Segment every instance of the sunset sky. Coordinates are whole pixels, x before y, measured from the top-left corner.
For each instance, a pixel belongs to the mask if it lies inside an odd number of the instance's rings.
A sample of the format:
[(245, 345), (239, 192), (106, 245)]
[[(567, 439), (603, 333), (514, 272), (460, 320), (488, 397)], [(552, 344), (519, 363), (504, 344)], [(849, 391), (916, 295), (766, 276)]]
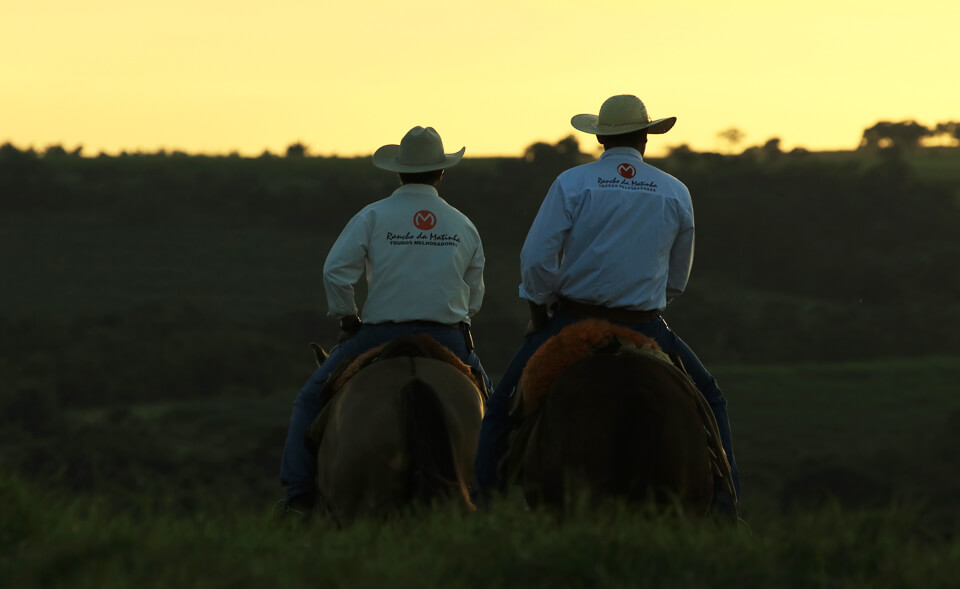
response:
[(678, 116), (674, 130), (650, 143), (652, 156), (684, 143), (699, 151), (724, 149), (717, 133), (734, 126), (746, 133), (741, 148), (779, 136), (783, 149), (853, 149), (865, 129), (880, 120), (916, 120), (926, 126), (960, 118), (960, 79), (955, 70), (960, 51), (960, 2), (939, 0), (905, 2), (836, 0), (681, 0), (657, 3), (629, 0), (357, 1), (168, 0), (160, 3), (137, 0), (0, 0), (0, 141), (40, 150), (51, 144), (84, 148), (84, 155), (165, 149), (197, 153), (258, 155), (266, 149), (279, 154), (299, 140), (315, 155), (366, 156), (385, 143), (395, 143), (414, 125), (435, 126), (449, 152), (467, 146), (467, 156), (518, 155), (534, 141), (554, 142), (573, 133), (590, 152), (596, 142), (569, 126), (571, 115), (597, 111), (605, 97), (628, 92), (643, 98), (652, 117)]

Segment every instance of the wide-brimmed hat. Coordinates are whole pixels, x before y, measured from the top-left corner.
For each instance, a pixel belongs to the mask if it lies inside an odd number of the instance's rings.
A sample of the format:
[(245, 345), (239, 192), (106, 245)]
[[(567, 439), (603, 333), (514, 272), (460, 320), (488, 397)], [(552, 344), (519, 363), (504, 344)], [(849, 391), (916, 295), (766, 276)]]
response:
[(387, 170), (397, 172), (424, 172), (448, 168), (460, 162), (465, 151), (465, 147), (461, 148), (457, 153), (445, 154), (441, 138), (434, 128), (416, 126), (406, 133), (399, 145), (393, 144), (381, 146), (373, 155), (373, 162), (375, 166)]
[(676, 117), (669, 117), (655, 120), (651, 120), (643, 103), (640, 99), (632, 95), (618, 95), (609, 98), (601, 105), (599, 115), (587, 114), (579, 114), (572, 117), (571, 122), (572, 126), (580, 131), (597, 135), (618, 135), (640, 130), (644, 130), (652, 134), (662, 134), (670, 130), (676, 122)]

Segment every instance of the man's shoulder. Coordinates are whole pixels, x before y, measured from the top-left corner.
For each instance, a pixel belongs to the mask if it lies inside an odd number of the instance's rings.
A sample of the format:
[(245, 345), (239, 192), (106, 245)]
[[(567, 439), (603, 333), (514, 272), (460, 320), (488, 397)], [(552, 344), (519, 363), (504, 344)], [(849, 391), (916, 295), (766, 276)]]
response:
[(577, 192), (580, 188), (585, 188), (587, 183), (596, 179), (600, 165), (600, 160), (594, 160), (594, 161), (578, 165), (567, 169), (558, 174), (554, 182), (555, 187), (560, 187), (564, 192), (571, 191)]
[(391, 202), (389, 198), (383, 198), (364, 205), (354, 216), (363, 216), (391, 206)]
[(479, 239), (479, 233), (475, 225), (471, 219), (464, 213), (455, 207), (448, 204), (453, 214), (459, 218), (465, 229), (469, 231)]
[(464, 213), (444, 199), (440, 196), (435, 202), (429, 205), (435, 215), (439, 218), (444, 218), (451, 222), (459, 225), (458, 231), (465, 231), (471, 234), (479, 241), (479, 233), (473, 221)]
[(588, 162), (566, 169), (558, 175), (558, 179), (563, 178), (568, 178), (586, 176), (593, 173), (602, 164), (600, 159)]
[(469, 217), (455, 206), (450, 203), (441, 197), (438, 205), (441, 210), (447, 211), (450, 215), (459, 217), (466, 221), (470, 221)]
[(689, 196), (689, 191), (686, 185), (680, 180), (669, 173), (644, 161), (644, 165), (649, 174), (656, 176), (662, 186), (669, 188), (671, 192), (682, 194)]

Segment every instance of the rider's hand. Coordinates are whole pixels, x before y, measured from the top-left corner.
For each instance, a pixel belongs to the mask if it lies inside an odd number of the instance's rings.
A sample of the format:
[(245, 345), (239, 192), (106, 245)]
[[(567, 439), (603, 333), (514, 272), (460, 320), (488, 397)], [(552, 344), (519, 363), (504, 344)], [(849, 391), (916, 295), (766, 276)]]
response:
[(524, 335), (529, 336), (534, 334), (544, 329), (548, 322), (549, 318), (546, 305), (536, 304), (531, 301), (528, 301), (531, 317), (531, 318), (527, 325)]
[(342, 343), (358, 332), (362, 324), (360, 318), (356, 315), (349, 315), (341, 318), (339, 323), (340, 331), (337, 338), (338, 343)]

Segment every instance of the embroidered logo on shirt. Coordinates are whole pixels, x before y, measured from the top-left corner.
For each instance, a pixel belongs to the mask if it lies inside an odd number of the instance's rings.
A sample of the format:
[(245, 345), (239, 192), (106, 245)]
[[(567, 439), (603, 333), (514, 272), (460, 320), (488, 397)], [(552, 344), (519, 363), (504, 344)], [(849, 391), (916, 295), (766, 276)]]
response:
[(419, 210), (414, 216), (413, 222), (418, 229), (425, 230), (432, 229), (436, 224), (437, 220), (435, 214), (427, 210)]
[(387, 231), (386, 234), (386, 240), (392, 246), (422, 245), (435, 246), (450, 246), (459, 247), (461, 240), (458, 234), (452, 234), (428, 232), (420, 232), (416, 234), (409, 231), (402, 233), (395, 233)]
[(617, 170), (620, 176), (624, 178), (629, 179), (633, 178), (636, 174), (636, 170), (634, 166), (626, 163), (623, 163), (618, 166)]
[(635, 178), (636, 170), (634, 166), (629, 164), (620, 164), (617, 170), (620, 177), (615, 177), (607, 179), (597, 176), (597, 186), (600, 188), (606, 188), (624, 190), (638, 190), (648, 192), (655, 192), (659, 189), (656, 182), (652, 180), (643, 180)]

